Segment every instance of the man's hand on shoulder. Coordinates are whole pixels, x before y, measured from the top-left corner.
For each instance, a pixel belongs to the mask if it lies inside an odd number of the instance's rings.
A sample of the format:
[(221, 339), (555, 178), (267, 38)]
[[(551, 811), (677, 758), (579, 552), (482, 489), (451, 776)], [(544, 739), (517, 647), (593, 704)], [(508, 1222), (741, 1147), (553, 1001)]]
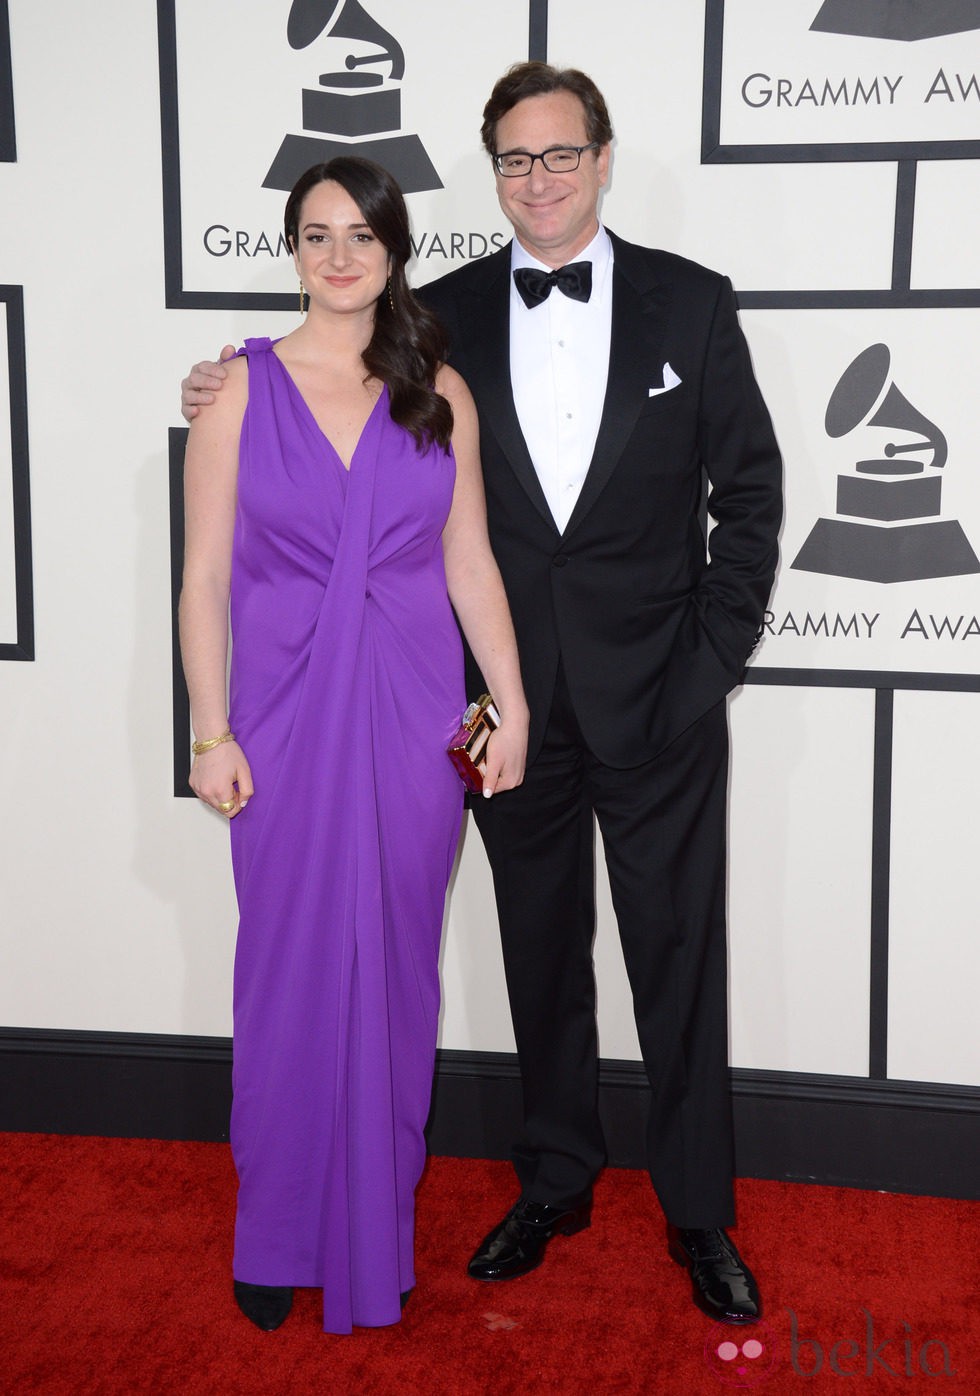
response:
[(201, 406), (213, 403), (215, 394), (222, 388), (227, 372), (223, 366), (223, 362), (234, 356), (236, 351), (232, 345), (225, 345), (220, 352), (220, 362), (203, 361), (195, 365), (187, 376), (181, 383), (181, 412), (186, 421), (190, 422), (197, 416)]

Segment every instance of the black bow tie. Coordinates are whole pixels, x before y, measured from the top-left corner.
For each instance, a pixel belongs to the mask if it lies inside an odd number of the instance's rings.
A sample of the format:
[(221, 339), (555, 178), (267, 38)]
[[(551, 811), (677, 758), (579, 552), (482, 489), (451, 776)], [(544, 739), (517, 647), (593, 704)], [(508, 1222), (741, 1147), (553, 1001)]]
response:
[(589, 260), (569, 264), (549, 273), (530, 267), (520, 267), (513, 272), (518, 291), (527, 307), (532, 308), (544, 302), (550, 294), (553, 287), (557, 286), (565, 295), (577, 301), (586, 302), (590, 299), (592, 284), (592, 264)]

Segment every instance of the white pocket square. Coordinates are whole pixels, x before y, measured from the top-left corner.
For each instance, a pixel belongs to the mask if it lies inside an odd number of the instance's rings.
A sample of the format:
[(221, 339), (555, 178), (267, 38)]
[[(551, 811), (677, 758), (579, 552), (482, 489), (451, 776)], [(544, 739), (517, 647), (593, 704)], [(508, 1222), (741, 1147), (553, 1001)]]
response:
[(671, 367), (668, 361), (664, 363), (663, 370), (663, 387), (651, 387), (648, 391), (649, 396), (653, 397), (669, 391), (679, 385), (683, 382)]

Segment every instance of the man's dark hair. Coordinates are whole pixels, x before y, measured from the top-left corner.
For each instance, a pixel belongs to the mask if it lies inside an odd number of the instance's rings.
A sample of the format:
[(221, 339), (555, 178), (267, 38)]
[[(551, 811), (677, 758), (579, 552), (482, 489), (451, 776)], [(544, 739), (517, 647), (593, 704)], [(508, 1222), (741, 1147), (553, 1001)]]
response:
[(577, 97), (583, 105), (588, 142), (604, 145), (612, 141), (613, 131), (604, 98), (592, 79), (578, 69), (570, 68), (561, 69), (540, 61), (516, 63), (498, 80), (484, 109), (481, 136), (485, 148), (492, 157), (496, 152), (496, 129), (498, 121), (518, 103), (526, 98), (558, 92), (567, 92)]

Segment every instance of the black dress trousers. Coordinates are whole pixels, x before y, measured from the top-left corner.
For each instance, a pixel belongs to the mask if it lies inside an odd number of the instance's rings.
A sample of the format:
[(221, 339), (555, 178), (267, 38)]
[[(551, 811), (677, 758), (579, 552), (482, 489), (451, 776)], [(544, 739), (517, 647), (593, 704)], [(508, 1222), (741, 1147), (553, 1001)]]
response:
[(651, 761), (624, 770), (600, 764), (584, 742), (561, 667), (544, 742), (519, 789), (472, 802), (494, 877), (505, 969), (524, 1092), (524, 1137), (512, 1155), (524, 1197), (554, 1205), (572, 1205), (586, 1198), (606, 1156), (597, 1105), (598, 1067), (593, 943), (595, 923), (593, 812), (602, 831), (612, 896), (633, 997), (639, 1041), (651, 1091), (647, 1143), (649, 1173), (668, 1221), (682, 1227), (728, 1226), (734, 1222), (732, 1121), (728, 1065), (726, 924), (725, 909), (728, 743), (726, 703), (720, 701)]

